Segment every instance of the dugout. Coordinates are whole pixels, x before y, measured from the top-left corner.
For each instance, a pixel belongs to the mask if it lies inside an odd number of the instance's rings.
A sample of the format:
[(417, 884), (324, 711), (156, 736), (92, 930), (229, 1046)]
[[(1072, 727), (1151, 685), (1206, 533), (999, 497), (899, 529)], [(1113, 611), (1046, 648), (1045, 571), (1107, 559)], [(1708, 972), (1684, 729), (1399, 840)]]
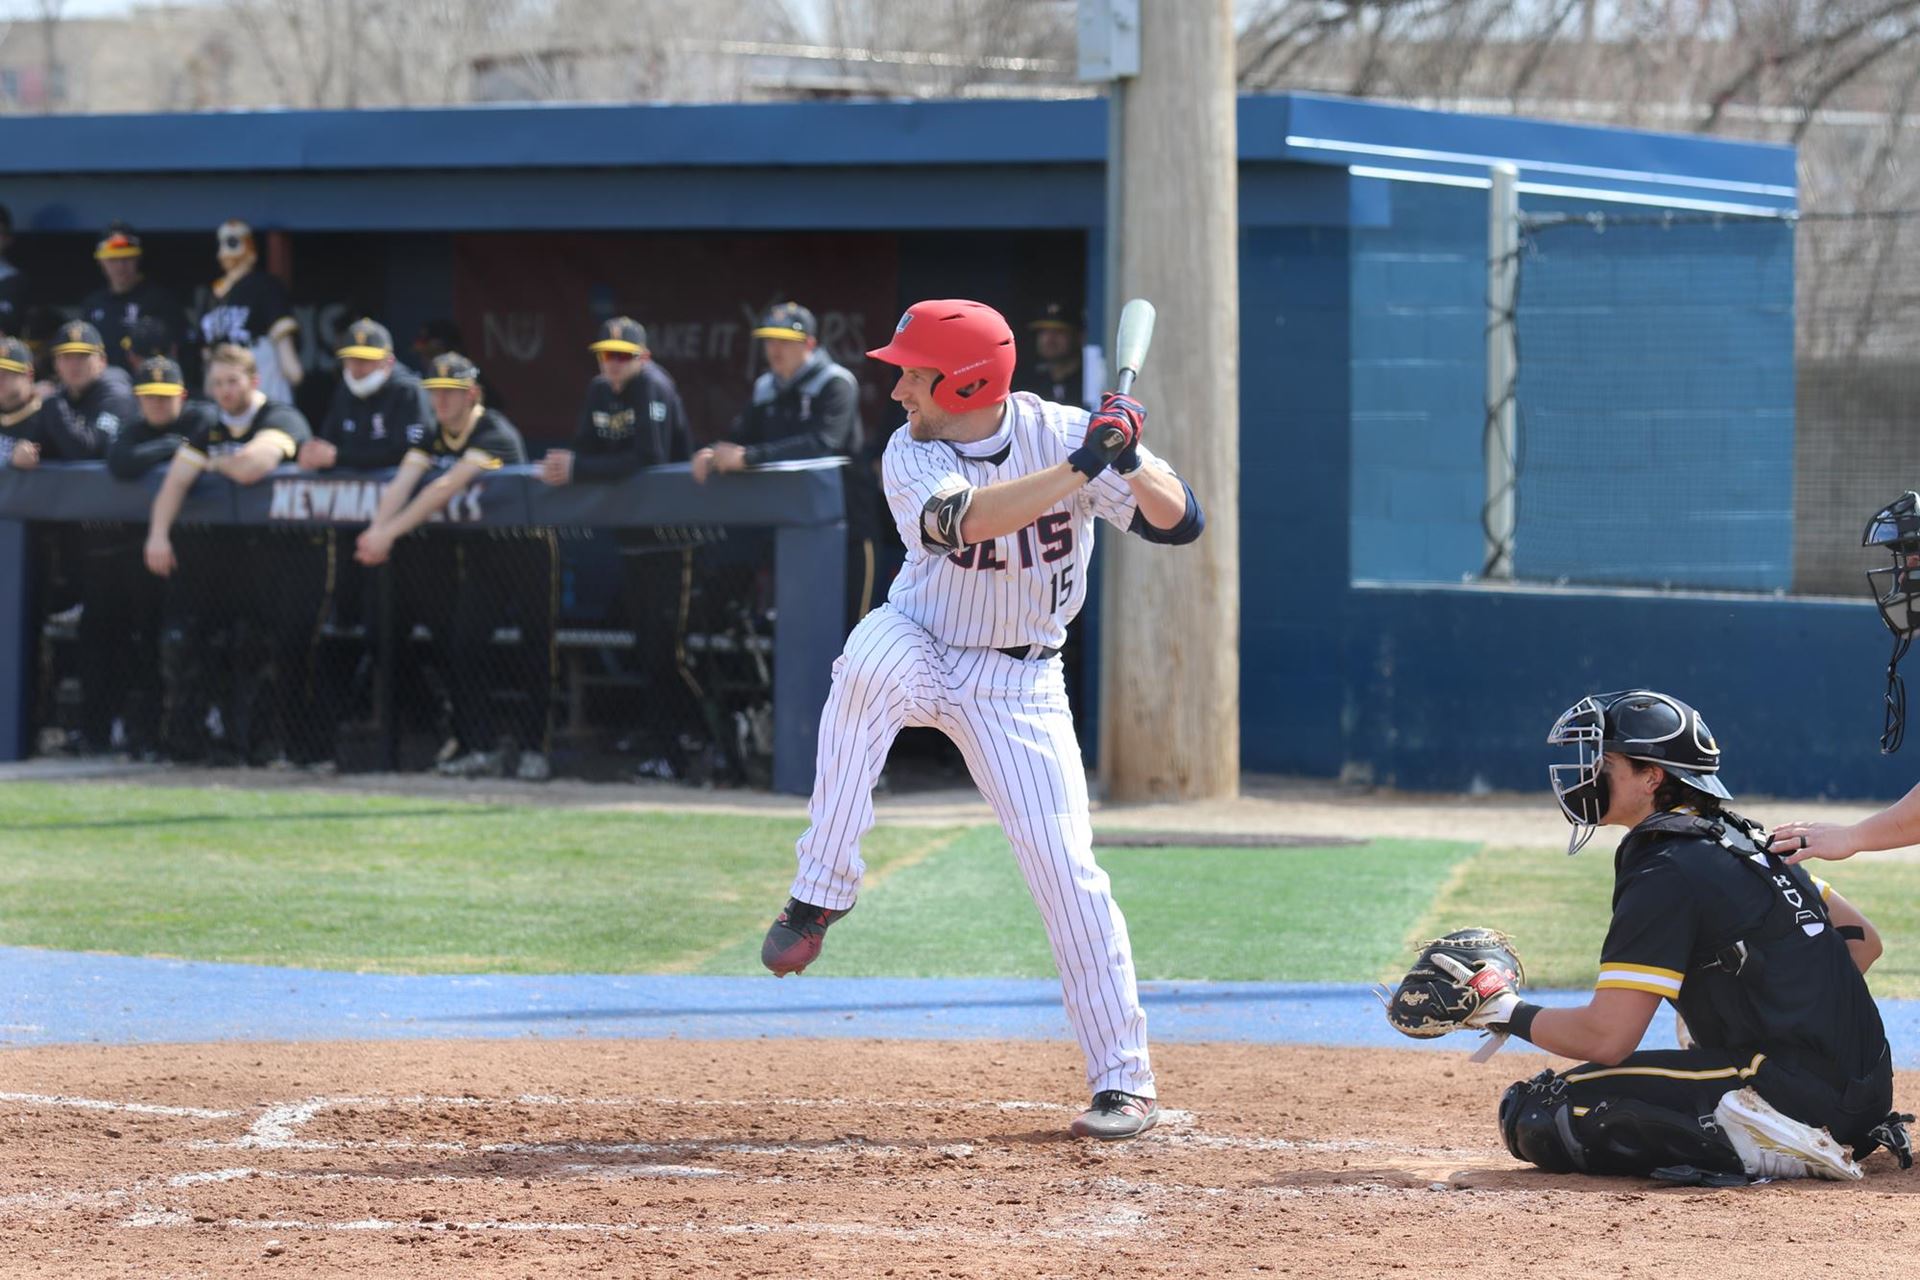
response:
[[(1708, 575), (1701, 591), (1471, 585), (1480, 545), (1488, 165), (1515, 164), (1527, 209), (1745, 218), (1791, 211), (1796, 191), (1792, 149), (1714, 139), (1433, 112), (1303, 94), (1241, 100), (1243, 734), (1247, 767), (1441, 789), (1537, 786), (1545, 725), (1579, 691), (1642, 682), (1669, 685), (1703, 707), (1734, 754), (1736, 789), (1880, 795), (1902, 775), (1872, 753), (1881, 635), (1864, 604), (1780, 599), (1791, 560), (1792, 504), (1757, 513), (1751, 540), (1687, 553)], [(659, 359), (681, 379), (699, 434), (720, 431), (745, 395), (752, 354), (742, 322), (767, 301), (795, 295), (825, 314), (829, 345), (862, 374), (870, 435), (894, 426), (882, 376), (855, 357), (912, 298), (962, 292), (998, 304), (1017, 323), (1051, 298), (1083, 299), (1095, 333), (1101, 329), (1104, 103), (1080, 101), (532, 107), (0, 120), (0, 165), (19, 232), (15, 252), (42, 298), (92, 282), (86, 249), (107, 219), (124, 216), (149, 236), (154, 274), (186, 293), (211, 275), (211, 228), (236, 215), (269, 232), (272, 261), (290, 276), (312, 362), (323, 369), (337, 329), (361, 309), (386, 318), (403, 344), (421, 319), (452, 313), (536, 448), (564, 436), (590, 365), (582, 348), (596, 318), (629, 310), (649, 325)], [(1792, 253), (1787, 240), (1728, 250), (1684, 283), (1694, 312), (1616, 303), (1614, 319), (1646, 336), (1641, 360), (1738, 302), (1755, 351), (1784, 351), (1786, 375), (1668, 373), (1606, 407), (1604, 438), (1666, 439), (1647, 404), (1741, 431), (1746, 487), (1793, 486)], [(1610, 522), (1675, 542), (1671, 502), (1642, 495)], [(1586, 302), (1562, 308), (1577, 341)], [(1635, 463), (1635, 484), (1659, 479), (1661, 465)], [(1576, 348), (1557, 381), (1591, 364)], [(1591, 529), (1565, 532), (1576, 557)], [(1632, 449), (1592, 457), (1600, 470)]]

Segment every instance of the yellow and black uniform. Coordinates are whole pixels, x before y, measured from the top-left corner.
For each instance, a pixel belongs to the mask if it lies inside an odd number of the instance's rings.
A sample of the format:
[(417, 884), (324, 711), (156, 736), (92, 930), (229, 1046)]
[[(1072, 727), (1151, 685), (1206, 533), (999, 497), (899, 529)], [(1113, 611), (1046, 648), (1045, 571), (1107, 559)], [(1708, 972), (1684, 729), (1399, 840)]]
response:
[[(383, 471), (397, 467), (409, 448), (409, 440), (433, 420), (419, 379), (412, 371), (398, 364), (388, 365), (356, 383), (342, 363), (338, 382), (316, 437), (336, 448), (332, 470)], [(393, 637), (391, 629), (379, 624), (375, 595), (367, 589), (373, 580), (353, 556), (354, 530), (328, 530), (329, 595), (323, 616), (334, 624), (335, 634), (351, 635), (357, 627), (370, 641), (376, 657)], [(322, 646), (316, 664), (316, 688), (323, 714), (337, 722), (360, 716), (365, 709), (354, 706), (356, 690), (368, 692), (365, 680), (357, 680), (359, 653), (350, 645)], [(334, 350), (338, 359), (384, 360), (394, 354), (390, 330), (367, 316), (349, 326), (343, 344)]]
[[(143, 276), (122, 293), (105, 286), (86, 297), (81, 304), (81, 315), (99, 331), (110, 363), (135, 372), (143, 353), (134, 351), (133, 331), (142, 319), (150, 321), (146, 344), (169, 348), (177, 342), (186, 313), (172, 293)], [(123, 227), (114, 227), (97, 244), (93, 255), (97, 261), (138, 259), (144, 254), (139, 235)]]
[[(449, 695), (452, 733), (469, 752), (491, 752), (508, 737), (521, 753), (547, 751), (552, 692), (554, 621), (558, 584), (556, 543), (551, 530), (520, 527), (490, 529), (450, 519), (428, 525), (395, 547), (396, 596), (404, 631), (423, 623), (431, 634), (434, 658)], [(434, 422), (413, 431), (408, 456), (424, 458), (439, 469), (461, 461), (488, 471), (528, 461), (521, 435), (501, 413), (479, 405), (465, 430), (454, 435)], [(441, 379), (438, 362), (422, 385), (474, 386), (476, 378)], [(496, 699), (510, 707), (505, 718), (495, 716)]]
[[(160, 650), (166, 695), (164, 750), (177, 759), (217, 758), (263, 765), (281, 752), (298, 764), (328, 759), (332, 750), (332, 727), (315, 711), (312, 654), (326, 582), (325, 534), (309, 530), (177, 526), (172, 537), (179, 567), (167, 581), (166, 621)], [(259, 441), (269, 442), (282, 461), (290, 461), (312, 433), (299, 410), (256, 393), (242, 414), (188, 409), (175, 428), (182, 437), (176, 455), (204, 469), (213, 458), (236, 453)]]
[[(433, 422), (418, 376), (403, 366), (396, 365), (375, 378), (375, 385), (356, 390), (343, 373), (319, 429), (318, 438), (336, 446), (335, 469), (382, 470), (396, 467), (410, 447), (410, 441)], [(346, 344), (336, 350), (336, 357), (378, 360), (394, 354), (390, 332), (375, 321), (363, 318), (350, 327)]]
[[(857, 382), (851, 372), (833, 360), (824, 347), (816, 347), (792, 375), (782, 380), (770, 370), (761, 372), (753, 386), (750, 403), (736, 420), (728, 439), (744, 447), (746, 466), (840, 456), (854, 460), (842, 473), (849, 545), (846, 587), (848, 625), (856, 624), (870, 607), (875, 585), (875, 534), (880, 497), (870, 468), (859, 464), (863, 441)], [(786, 303), (772, 309), (753, 332), (756, 338), (790, 341), (817, 337), (817, 326), (812, 312), (796, 303)]]
[(691, 454), (689, 429), (683, 404), (671, 377), (653, 363), (643, 366), (617, 391), (605, 376), (596, 376), (588, 387), (576, 429), (574, 479), (579, 482), (608, 482), (626, 478), (644, 468), (688, 460)]
[[(683, 731), (700, 727), (704, 719), (688, 684), (681, 651), (693, 585), (694, 552), (675, 537), (652, 528), (632, 527), (612, 531), (620, 558), (619, 620), (635, 635), (635, 658), (651, 686), (648, 692), (655, 724), (648, 729), (670, 743)], [(684, 405), (671, 375), (649, 359), (617, 389), (606, 375), (595, 376), (585, 392), (573, 442), (575, 483), (605, 483), (621, 481), (647, 468), (688, 461), (692, 454), (690, 428)], [(597, 356), (636, 359), (649, 357), (645, 327), (622, 315), (603, 322), (589, 348)]]
[(190, 437), (206, 438), (218, 425), (218, 410), (212, 402), (189, 399), (183, 407), (180, 417), (171, 425), (156, 430), (139, 415), (122, 427), (109, 448), (107, 459), (109, 470), (117, 479), (136, 480), (157, 468), (167, 466), (183, 442)]
[(1040, 316), (1029, 322), (1027, 327), (1030, 333), (1055, 332), (1067, 335), (1072, 344), (1058, 363), (1040, 358), (1037, 354), (1016, 369), (1012, 384), (1015, 391), (1030, 391), (1051, 402), (1092, 408), (1084, 403), (1086, 396), (1082, 349), (1079, 339), (1081, 328), (1064, 304), (1055, 302), (1047, 304)]
[[(1825, 886), (1800, 867), (1788, 867), (1751, 836), (1758, 829), (1727, 811), (1704, 817), (1684, 809), (1655, 813), (1630, 831), (1617, 849), (1612, 919), (1602, 951), (1597, 990), (1622, 989), (1657, 994), (1675, 1005), (1696, 1044), (1692, 1049), (1635, 1052), (1616, 1065), (1589, 1063), (1512, 1086), (1501, 1106), (1502, 1128), (1515, 1155), (1555, 1170), (1639, 1175), (1680, 1163), (1737, 1174), (1741, 1164), (1715, 1132), (1711, 1117), (1723, 1094), (1750, 1086), (1787, 1117), (1828, 1130), (1842, 1144), (1871, 1147), (1870, 1133), (1890, 1117), (1893, 1084), (1891, 1054), (1880, 1016), (1844, 938), (1824, 911)], [(1689, 1132), (1700, 1149), (1692, 1152), (1670, 1140)]]
[[(77, 635), (82, 689), (81, 732), (84, 749), (103, 752), (113, 745), (113, 721), (122, 720), (126, 745), (138, 749), (150, 746), (158, 682), (155, 638), (159, 622), (160, 592), (140, 561), (141, 535), (136, 527), (123, 523), (91, 522), (64, 528), (62, 539), (82, 607)], [(106, 458), (118, 435), (140, 416), (124, 369), (111, 366), (78, 392), (64, 387), (46, 403), (33, 434), (46, 461), (94, 461)], [(99, 333), (84, 320), (64, 323), (55, 336), (52, 354), (108, 354)]]
[(209, 352), (218, 345), (233, 344), (253, 352), (261, 387), (278, 402), (292, 400), (293, 389), (281, 367), (274, 345), (280, 338), (292, 336), (300, 328), (283, 285), (275, 276), (255, 267), (239, 275), (226, 277), (214, 284), (211, 297), (198, 322), (202, 344)]
[(304, 415), (291, 405), (273, 401), (256, 391), (248, 409), (237, 416), (217, 411), (210, 422), (196, 422), (194, 432), (185, 436), (182, 447), (191, 461), (203, 469), (213, 457), (236, 453), (252, 443), (270, 441), (284, 461), (292, 461), (300, 445), (312, 438), (312, 431)]

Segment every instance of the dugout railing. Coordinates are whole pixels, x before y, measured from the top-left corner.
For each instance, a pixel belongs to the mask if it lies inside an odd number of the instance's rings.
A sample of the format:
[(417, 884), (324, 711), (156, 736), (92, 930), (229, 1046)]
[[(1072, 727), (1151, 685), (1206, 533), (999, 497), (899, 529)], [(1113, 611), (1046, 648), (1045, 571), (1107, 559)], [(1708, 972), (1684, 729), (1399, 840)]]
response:
[[(533, 467), (509, 467), (487, 474), (450, 508), (446, 522), (473, 531), (654, 532), (663, 546), (694, 545), (733, 533), (761, 531), (771, 543), (771, 581), (755, 622), (729, 628), (707, 626), (681, 638), (694, 651), (721, 650), (771, 687), (771, 785), (778, 791), (803, 795), (811, 789), (818, 720), (827, 692), (832, 661), (844, 640), (847, 536), (841, 458), (714, 477), (698, 486), (685, 464), (656, 468), (615, 484), (551, 487), (538, 480)], [(131, 482), (113, 478), (102, 463), (50, 464), (27, 471), (0, 468), (0, 760), (19, 760), (30, 752), (49, 624), (36, 592), (35, 527), (143, 529), (163, 470)], [(180, 529), (334, 530), (344, 555), (367, 520), (389, 473), (306, 472), (287, 466), (257, 485), (242, 487), (211, 475), (196, 482), (179, 517)], [(588, 663), (568, 662), (553, 674), (555, 723), (577, 723), (599, 700), (609, 677)], [(556, 650), (599, 651), (632, 648), (637, 637), (622, 625), (569, 626), (563, 619), (554, 634)], [(393, 646), (385, 646), (374, 720), (392, 734)], [(367, 578), (377, 597), (365, 615), (377, 627), (388, 614), (395, 574), (381, 571)], [(392, 736), (372, 750), (374, 766), (393, 764)], [(452, 530), (429, 525), (411, 537), (432, 538)], [(337, 618), (328, 624), (336, 634), (351, 630), (352, 623)]]

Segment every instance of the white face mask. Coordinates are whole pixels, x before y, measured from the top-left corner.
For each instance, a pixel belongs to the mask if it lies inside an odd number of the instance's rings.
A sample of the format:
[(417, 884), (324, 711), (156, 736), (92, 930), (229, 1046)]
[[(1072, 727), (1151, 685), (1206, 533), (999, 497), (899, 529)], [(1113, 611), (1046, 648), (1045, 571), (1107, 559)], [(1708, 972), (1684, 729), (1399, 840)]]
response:
[(365, 398), (378, 391), (390, 378), (393, 366), (384, 364), (373, 372), (358, 378), (343, 372), (343, 378), (350, 392), (356, 397)]

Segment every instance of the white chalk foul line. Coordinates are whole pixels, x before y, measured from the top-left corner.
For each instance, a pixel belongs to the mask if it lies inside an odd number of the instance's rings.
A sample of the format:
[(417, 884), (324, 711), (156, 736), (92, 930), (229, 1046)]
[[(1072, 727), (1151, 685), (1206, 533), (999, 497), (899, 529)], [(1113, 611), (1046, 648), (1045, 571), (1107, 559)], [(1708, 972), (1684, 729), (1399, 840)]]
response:
[(9, 1102), (32, 1107), (80, 1109), (122, 1113), (143, 1114), (209, 1119), (230, 1118), (241, 1113), (234, 1111), (117, 1101), (69, 1096), (6, 1092), (0, 1094), (0, 1102)]
[[(877, 1155), (897, 1155), (907, 1152), (962, 1156), (972, 1154), (973, 1148), (964, 1143), (904, 1147), (855, 1139), (812, 1143), (718, 1143), (707, 1140), (603, 1143), (579, 1142), (551, 1143), (508, 1142), (475, 1145), (457, 1141), (371, 1140), (315, 1140), (296, 1135), (324, 1111), (346, 1108), (426, 1107), (593, 1106), (653, 1107), (676, 1104), (663, 1099), (585, 1099), (526, 1094), (511, 1100), (415, 1095), (384, 1097), (355, 1095), (312, 1098), (266, 1107), (241, 1137), (230, 1142), (207, 1138), (190, 1144), (198, 1149), (308, 1150), (312, 1151), (385, 1150), (475, 1151), (496, 1154), (640, 1154), (711, 1153), (757, 1155), (782, 1155), (803, 1152), (859, 1151)], [(820, 1100), (794, 1099), (772, 1105), (811, 1105)], [(1017, 1103), (1019, 1108), (1047, 1106), (1051, 1104)], [(839, 1100), (842, 1106), (870, 1105)], [(975, 1104), (999, 1108), (1008, 1104)], [(737, 1104), (763, 1106), (768, 1103)]]
[[(977, 1231), (942, 1226), (904, 1227), (851, 1222), (729, 1223), (653, 1223), (482, 1219), (462, 1222), (373, 1218), (331, 1222), (294, 1219), (227, 1219), (221, 1224), (229, 1229), (252, 1231), (357, 1232), (409, 1231), (424, 1233), (461, 1232), (543, 1233), (662, 1236), (669, 1235), (734, 1237), (784, 1235), (874, 1238), (898, 1242), (964, 1242), (972, 1244), (1028, 1245), (1044, 1241), (1074, 1240), (1095, 1241), (1146, 1234), (1147, 1215), (1126, 1207), (1106, 1207), (1029, 1232)], [(122, 1226), (163, 1226), (175, 1223), (139, 1221), (130, 1217)]]

